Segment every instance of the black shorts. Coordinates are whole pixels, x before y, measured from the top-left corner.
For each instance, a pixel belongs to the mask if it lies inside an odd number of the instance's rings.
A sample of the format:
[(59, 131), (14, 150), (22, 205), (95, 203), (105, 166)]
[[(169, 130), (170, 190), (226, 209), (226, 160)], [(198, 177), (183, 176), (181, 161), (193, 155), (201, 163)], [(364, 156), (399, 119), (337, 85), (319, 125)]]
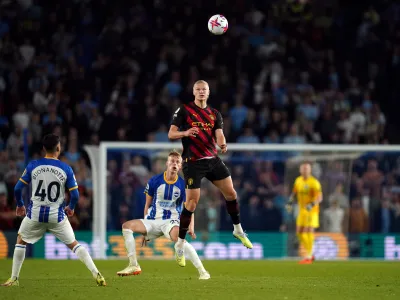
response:
[(201, 180), (205, 177), (211, 182), (224, 179), (232, 175), (229, 170), (219, 157), (208, 159), (202, 159), (194, 161), (188, 161), (183, 163), (183, 168), (182, 168), (187, 189), (195, 189), (200, 188), (201, 184)]

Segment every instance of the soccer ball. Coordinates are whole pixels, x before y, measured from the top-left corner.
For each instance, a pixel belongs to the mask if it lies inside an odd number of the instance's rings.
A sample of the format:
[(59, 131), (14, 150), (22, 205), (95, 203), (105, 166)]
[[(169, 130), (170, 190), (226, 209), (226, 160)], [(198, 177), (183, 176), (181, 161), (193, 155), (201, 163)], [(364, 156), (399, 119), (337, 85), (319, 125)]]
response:
[(211, 17), (208, 22), (208, 28), (211, 33), (215, 35), (221, 35), (225, 33), (228, 29), (228, 22), (226, 18), (222, 15), (218, 14)]

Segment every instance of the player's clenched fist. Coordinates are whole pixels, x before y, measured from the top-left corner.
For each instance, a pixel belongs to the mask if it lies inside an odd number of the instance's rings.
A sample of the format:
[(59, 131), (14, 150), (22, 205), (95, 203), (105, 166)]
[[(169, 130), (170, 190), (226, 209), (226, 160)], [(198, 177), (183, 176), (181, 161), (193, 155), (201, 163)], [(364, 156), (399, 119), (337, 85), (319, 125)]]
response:
[(65, 209), (65, 211), (68, 217), (72, 217), (74, 214), (74, 210), (72, 210), (68, 205)]
[(193, 127), (188, 130), (184, 132), (184, 134), (186, 137), (193, 136), (197, 135), (199, 132), (199, 128), (195, 127)]
[(16, 211), (16, 215), (19, 216), (25, 216), (26, 214), (26, 210), (25, 206), (18, 207), (17, 205)]

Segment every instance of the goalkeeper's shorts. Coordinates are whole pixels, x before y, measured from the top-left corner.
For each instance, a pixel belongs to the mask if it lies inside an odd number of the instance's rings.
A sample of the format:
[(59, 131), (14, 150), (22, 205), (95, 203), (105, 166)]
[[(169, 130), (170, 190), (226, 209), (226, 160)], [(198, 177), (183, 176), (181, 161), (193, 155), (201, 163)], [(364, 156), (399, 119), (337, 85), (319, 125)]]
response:
[(307, 227), (318, 228), (319, 226), (319, 213), (317, 212), (309, 212), (306, 210), (301, 209), (299, 213), (296, 220), (296, 225), (300, 227)]

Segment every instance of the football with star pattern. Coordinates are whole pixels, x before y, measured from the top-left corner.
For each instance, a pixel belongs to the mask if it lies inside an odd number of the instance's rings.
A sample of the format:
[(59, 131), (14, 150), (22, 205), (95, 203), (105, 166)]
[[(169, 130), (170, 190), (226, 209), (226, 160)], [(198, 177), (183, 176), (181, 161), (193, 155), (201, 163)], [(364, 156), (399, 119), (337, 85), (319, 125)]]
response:
[(228, 29), (228, 22), (226, 18), (222, 15), (218, 14), (211, 17), (208, 22), (208, 28), (211, 33), (215, 35), (221, 35), (225, 33)]

